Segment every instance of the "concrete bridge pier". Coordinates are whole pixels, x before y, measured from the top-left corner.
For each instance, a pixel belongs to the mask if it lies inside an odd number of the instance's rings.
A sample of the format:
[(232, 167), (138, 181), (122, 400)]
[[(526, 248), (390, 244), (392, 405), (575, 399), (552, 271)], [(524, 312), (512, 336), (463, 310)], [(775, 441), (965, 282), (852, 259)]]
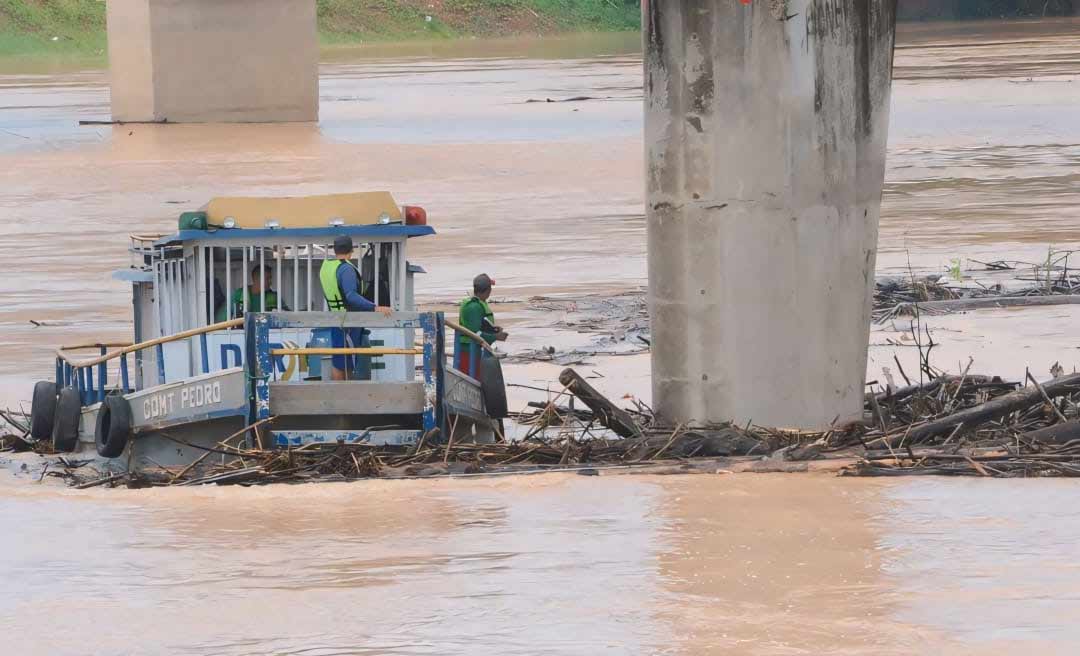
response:
[(883, 183), (897, 0), (646, 0), (644, 7), (648, 257), (654, 406), (668, 422), (752, 421), (764, 425), (812, 429), (861, 415), (881, 196)]
[(112, 118), (117, 121), (240, 122), (316, 121), (318, 117), (318, 50), (315, 0), (107, 0), (108, 47), (110, 66)]

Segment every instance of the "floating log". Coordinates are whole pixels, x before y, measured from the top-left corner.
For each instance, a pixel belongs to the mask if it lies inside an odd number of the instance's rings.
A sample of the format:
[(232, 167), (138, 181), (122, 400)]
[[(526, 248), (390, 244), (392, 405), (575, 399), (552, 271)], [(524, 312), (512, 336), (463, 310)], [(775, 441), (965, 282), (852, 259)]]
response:
[(641, 429), (628, 412), (618, 407), (596, 390), (575, 371), (571, 367), (562, 371), (558, 380), (571, 392), (585, 403), (595, 414), (600, 423), (620, 436), (625, 438), (641, 436)]
[(79, 126), (107, 126), (116, 125), (118, 126), (129, 125), (169, 124), (168, 119), (153, 120), (135, 121), (98, 120), (87, 120), (85, 119), (78, 122)]
[[(1070, 421), (1068, 422), (1059, 424), (1023, 433), (1019, 436), (1020, 440), (1037, 442), (1045, 444), (1065, 444), (1074, 440), (1080, 440), (1080, 421)], [(1042, 385), (1046, 389), (1047, 385)]]
[[(970, 430), (984, 423), (1007, 415), (1012, 412), (1023, 409), (1044, 401), (1043, 394), (1038, 388), (1032, 386), (1003, 395), (987, 402), (911, 428), (902, 432), (879, 438), (894, 447), (901, 443), (917, 444), (930, 438), (949, 433), (962, 424), (965, 430)], [(1073, 374), (1048, 381), (1041, 386), (1046, 395), (1051, 398), (1062, 396), (1080, 391), (1080, 374)]]
[(579, 102), (593, 100), (599, 100), (604, 98), (602, 98), (587, 96), (576, 96), (568, 98), (556, 99), (549, 98), (541, 99), (537, 99), (531, 98), (526, 100), (524, 104), (537, 103), (566, 103)]
[(26, 420), (21, 421), (15, 418), (15, 411), (9, 410), (5, 411), (0, 409), (0, 419), (4, 420), (13, 427), (25, 434), (30, 432), (29, 422)]
[(951, 312), (995, 308), (1028, 307), (1061, 305), (1068, 304), (1080, 304), (1080, 294), (1057, 294), (1059, 295), (1027, 296), (1003, 296), (931, 301), (912, 303), (901, 303), (897, 308), (901, 314), (913, 314), (915, 305), (921, 310), (932, 312)]
[(258, 478), (266, 472), (264, 466), (256, 466), (234, 471), (211, 475), (203, 478), (191, 480), (178, 484), (182, 486), (191, 486), (215, 483), (220, 484), (229, 484), (250, 481)]
[(947, 383), (958, 383), (962, 381), (972, 383), (981, 384), (1001, 382), (1000, 378), (981, 375), (970, 375), (966, 376), (952, 375), (944, 375), (921, 384), (913, 384), (877, 394), (875, 398), (878, 403), (885, 403), (891, 401), (898, 401), (919, 393), (926, 394), (937, 392), (941, 385)]
[(81, 490), (108, 484), (128, 478), (128, 473), (121, 473), (100, 478), (79, 484), (74, 486), (74, 489)]
[[(581, 420), (588, 421), (594, 417), (594, 412), (576, 409), (559, 405), (554, 407), (555, 412), (562, 416), (572, 415)], [(528, 407), (544, 410), (549, 406), (549, 403), (531, 401), (527, 403)]]

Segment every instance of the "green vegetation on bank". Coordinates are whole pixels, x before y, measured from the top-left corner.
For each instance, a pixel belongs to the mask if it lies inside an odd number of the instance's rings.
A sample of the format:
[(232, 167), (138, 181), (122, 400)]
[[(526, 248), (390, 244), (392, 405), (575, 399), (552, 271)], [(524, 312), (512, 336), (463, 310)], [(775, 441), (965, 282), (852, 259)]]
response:
[[(317, 0), (320, 35), (325, 44), (352, 44), (369, 41), (400, 41), (519, 35), (539, 35), (563, 32), (605, 32), (640, 30), (640, 0)], [(58, 55), (103, 56), (105, 48), (105, 0), (0, 0), (0, 56), (21, 54), (39, 56)], [(1080, 0), (899, 0), (900, 18), (909, 20), (1072, 15), (1080, 8)]]
[(100, 0), (0, 0), (0, 55), (22, 54), (75, 53), (83, 54), (102, 52), (105, 46), (105, 4)]
[(530, 35), (580, 31), (623, 31), (640, 29), (640, 0), (317, 0), (320, 31), (324, 41), (353, 43), (364, 40), (391, 40), (445, 38), (468, 36), (488, 37), (526, 34)]
[[(366, 41), (421, 40), (476, 36), (481, 37), (584, 31), (624, 31), (640, 29), (640, 0), (317, 0), (320, 36), (326, 44), (353, 43)], [(105, 0), (0, 0), (0, 55), (104, 55), (105, 42)]]
[(1047, 16), (1069, 16), (1075, 14), (1080, 2), (1073, 0), (898, 0), (898, 15), (901, 20), (933, 20), (1007, 18), (1025, 18)]

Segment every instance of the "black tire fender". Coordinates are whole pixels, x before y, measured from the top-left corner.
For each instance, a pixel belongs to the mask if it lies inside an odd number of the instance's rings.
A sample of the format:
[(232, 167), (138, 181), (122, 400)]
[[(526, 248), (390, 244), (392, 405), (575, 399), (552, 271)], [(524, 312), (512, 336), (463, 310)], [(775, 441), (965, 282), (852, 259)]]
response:
[(30, 434), (35, 440), (43, 440), (51, 438), (57, 403), (57, 390), (55, 382), (41, 381), (34, 386), (31, 409)]
[(99, 408), (95, 429), (95, 441), (98, 454), (107, 458), (115, 458), (122, 455), (132, 432), (132, 416), (129, 402), (123, 396), (115, 395), (108, 395)]
[(480, 357), (479, 378), (486, 412), (489, 417), (496, 419), (506, 418), (508, 414), (508, 406), (503, 375), (500, 362), (496, 357), (486, 356)]
[(52, 444), (54, 449), (59, 452), (69, 452), (77, 448), (79, 427), (81, 416), (81, 401), (79, 392), (75, 388), (66, 387), (59, 392), (52, 430)]

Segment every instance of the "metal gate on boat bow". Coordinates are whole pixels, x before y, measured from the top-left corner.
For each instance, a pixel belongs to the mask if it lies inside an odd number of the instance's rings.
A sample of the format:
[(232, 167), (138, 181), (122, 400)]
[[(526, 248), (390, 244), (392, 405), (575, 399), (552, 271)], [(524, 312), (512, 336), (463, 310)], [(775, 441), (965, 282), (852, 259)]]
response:
[[(249, 411), (248, 418), (250, 425), (271, 417), (271, 392), (277, 373), (273, 358), (285, 355), (299, 356), (350, 355), (359, 356), (422, 357), (422, 395), (418, 407), (421, 417), (421, 433), (443, 425), (443, 391), (445, 370), (444, 321), (442, 313), (395, 312), (389, 318), (373, 312), (272, 312), (268, 313), (250, 313), (245, 316), (245, 359), (248, 378)], [(420, 330), (421, 338), (419, 346), (400, 348), (367, 347), (345, 348), (282, 347), (271, 340), (271, 330), (310, 330), (320, 328), (350, 329), (355, 328), (404, 330), (408, 336)], [(290, 431), (275, 430), (277, 444), (284, 446), (296, 443), (303, 437), (318, 436), (312, 431)], [(396, 385), (411, 383), (411, 375), (403, 381), (347, 381), (358, 389), (361, 385), (390, 388)], [(350, 432), (338, 432), (338, 438), (347, 441), (361, 441), (369, 431), (360, 429)], [(289, 387), (318, 386), (329, 393), (333, 389), (323, 381), (299, 381), (290, 383)]]

